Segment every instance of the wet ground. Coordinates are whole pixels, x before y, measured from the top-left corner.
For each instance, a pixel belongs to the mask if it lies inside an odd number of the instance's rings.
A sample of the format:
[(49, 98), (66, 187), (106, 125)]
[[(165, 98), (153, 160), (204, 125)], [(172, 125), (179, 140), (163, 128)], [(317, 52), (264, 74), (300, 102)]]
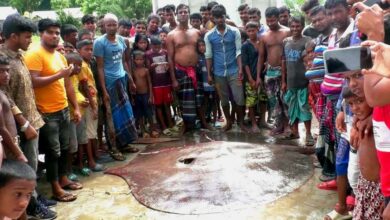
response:
[[(313, 167), (314, 156), (302, 154), (304, 137), (296, 141), (281, 141), (277, 138), (269, 137), (267, 131), (260, 134), (246, 134), (234, 131), (227, 133), (198, 131), (184, 135), (180, 141), (150, 145), (135, 145), (143, 151), (138, 155), (128, 154), (128, 161), (105, 164), (109, 167), (116, 167), (126, 165), (130, 161), (140, 167), (143, 161), (154, 170), (149, 170), (133, 172), (133, 188), (136, 199), (132, 194), (126, 181), (120, 177), (98, 173), (86, 178), (81, 178), (85, 188), (77, 192), (79, 198), (73, 203), (61, 203), (54, 208), (58, 213), (58, 219), (148, 219), (165, 220), (178, 219), (182, 220), (219, 219), (320, 219), (333, 208), (336, 202), (336, 192), (319, 190), (316, 187), (320, 170)], [(163, 182), (175, 175), (166, 176), (174, 168), (182, 175), (188, 173), (189, 169), (178, 169), (177, 166), (186, 166), (190, 164), (198, 166), (197, 181), (203, 179), (201, 199), (197, 200), (199, 206), (189, 208), (191, 199), (181, 200), (186, 202), (173, 205), (168, 202), (175, 200), (180, 201), (178, 192), (186, 188), (185, 183), (187, 179), (182, 176), (174, 181), (179, 188), (175, 190), (164, 188)], [(199, 178), (200, 170), (210, 167), (210, 163), (220, 163), (225, 162), (228, 169), (221, 173), (226, 175), (231, 174), (226, 180), (207, 181), (203, 177)], [(222, 194), (214, 194), (212, 198), (206, 196), (213, 192), (224, 192), (217, 186), (214, 191), (206, 186), (219, 181), (219, 183), (229, 182), (229, 196)], [(206, 148), (221, 160), (208, 160), (208, 154), (202, 154), (198, 147)], [(150, 152), (157, 152), (160, 156), (161, 166), (155, 163), (157, 157), (152, 158)], [(179, 159), (198, 158), (192, 161), (183, 161), (182, 165), (176, 163)], [(207, 199), (221, 202), (211, 205), (204, 205)], [(171, 200), (163, 196), (168, 192), (174, 195)], [(48, 184), (43, 184), (42, 190), (48, 192)], [(248, 167), (248, 169), (235, 169), (236, 165)], [(256, 158), (253, 153), (257, 152), (263, 156)], [(216, 175), (214, 168), (213, 174), (215, 179), (222, 174)], [(190, 193), (196, 192), (193, 184)], [(228, 156), (232, 160), (226, 160), (223, 155)], [(180, 148), (180, 151), (172, 151), (173, 148)], [(154, 177), (146, 180), (140, 177)], [(252, 167), (247, 165), (252, 160)], [(167, 166), (172, 169), (167, 173)], [(143, 188), (138, 184), (144, 183)], [(256, 174), (261, 174), (259, 179)]]

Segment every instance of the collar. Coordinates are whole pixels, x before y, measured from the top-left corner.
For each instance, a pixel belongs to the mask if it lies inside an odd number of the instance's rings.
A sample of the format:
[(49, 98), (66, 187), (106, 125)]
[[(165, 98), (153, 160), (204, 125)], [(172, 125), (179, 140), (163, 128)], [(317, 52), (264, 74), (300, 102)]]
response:
[(3, 45), (0, 46), (0, 51), (4, 53), (6, 55), (13, 59), (17, 58), (21, 58), (22, 56), (22, 51), (20, 49), (16, 52), (5, 47), (4, 43)]
[(215, 32), (219, 35), (224, 36), (228, 31), (229, 30), (231, 29), (231, 26), (225, 23), (225, 29), (223, 33), (222, 34), (218, 31), (217, 26), (216, 24), (213, 28), (214, 29), (213, 32)]

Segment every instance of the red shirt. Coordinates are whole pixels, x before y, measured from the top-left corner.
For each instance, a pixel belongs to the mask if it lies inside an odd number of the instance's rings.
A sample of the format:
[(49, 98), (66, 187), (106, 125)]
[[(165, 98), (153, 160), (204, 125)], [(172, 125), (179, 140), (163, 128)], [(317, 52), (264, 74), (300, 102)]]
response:
[(390, 104), (382, 107), (375, 107), (373, 113), (373, 125), (374, 135), (377, 152), (378, 157), (380, 164), (380, 175), (382, 192), (385, 197), (390, 197)]

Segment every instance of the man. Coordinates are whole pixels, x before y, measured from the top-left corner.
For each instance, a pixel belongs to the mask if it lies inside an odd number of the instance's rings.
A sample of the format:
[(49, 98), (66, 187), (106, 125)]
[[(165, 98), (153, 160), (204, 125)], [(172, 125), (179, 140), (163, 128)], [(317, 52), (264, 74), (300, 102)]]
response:
[[(306, 19), (310, 22), (311, 22), (309, 14), (311, 9), (319, 5), (320, 5), (318, 0), (306, 0), (302, 6), (301, 7), (301, 11), (306, 15)], [(313, 39), (317, 37), (319, 34), (312, 26), (312, 24), (310, 24), (306, 26), (303, 31), (303, 35), (310, 37)]]
[[(22, 51), (26, 51), (31, 42), (32, 35), (36, 30), (36, 26), (30, 21), (18, 15), (13, 15), (7, 17), (3, 24), (4, 30), (3, 35), (5, 39), (5, 44), (0, 46), (0, 54), (10, 59), (10, 78), (8, 87), (2, 88), (15, 105), (20, 109), (21, 113), (26, 120), (19, 124), (18, 114), (14, 116), (20, 129), (19, 135), (20, 139), (20, 146), (25, 155), (28, 160), (28, 164), (34, 169), (36, 173), (38, 166), (38, 137), (39, 129), (45, 124), (37, 109), (30, 74), (23, 60)], [(29, 204), (28, 213), (30, 215), (38, 218), (51, 219), (56, 217), (56, 213), (48, 209), (44, 204), (48, 201), (41, 196), (37, 197), (35, 191)], [(32, 136), (29, 134), (27, 128), (31, 129), (36, 135)], [(56, 204), (52, 202), (51, 205)]]
[(239, 27), (239, 28), (244, 29), (246, 25), (249, 20), (248, 13), (249, 8), (248, 4), (242, 4), (238, 7), (238, 11), (239, 13), (240, 19), (242, 23)]
[(242, 80), (243, 75), (242, 71), (241, 54), (241, 36), (238, 29), (225, 23), (226, 15), (226, 8), (222, 5), (215, 5), (211, 11), (214, 22), (216, 26), (207, 33), (205, 37), (206, 49), (206, 55), (208, 78), (209, 84), (213, 84), (212, 68), (214, 75), (214, 80), (220, 97), (221, 103), (227, 123), (223, 131), (229, 131), (232, 127), (232, 120), (230, 116), (229, 87), (232, 92), (235, 104), (236, 104), (237, 120), (241, 130), (245, 131), (246, 130), (243, 124), (243, 120), (245, 107), (245, 103), (243, 91)]
[(164, 29), (168, 31), (169, 32), (173, 30), (177, 27), (177, 25), (175, 17), (175, 6), (171, 4), (164, 6), (163, 11), (164, 9), (165, 18), (167, 22), (161, 27)]
[(67, 42), (73, 45), (74, 48), (76, 48), (77, 38), (78, 30), (74, 25), (68, 24), (63, 24), (61, 28), (61, 37), (64, 42)]
[(259, 24), (258, 38), (262, 35), (267, 31), (267, 28), (263, 25), (260, 23), (261, 17), (261, 13), (259, 9), (257, 8), (250, 8), (248, 11), (249, 22), (250, 21), (251, 21), (255, 22)]
[(166, 22), (165, 13), (163, 8), (158, 8), (160, 9), (157, 9), (156, 13), (159, 17), (160, 16), (161, 21), (160, 26), (163, 26)]
[[(263, 69), (267, 71), (264, 77), (264, 86), (268, 97), (269, 113), (275, 119), (274, 124), (276, 126), (272, 132), (273, 135), (284, 133), (284, 126), (286, 119), (284, 112), (284, 107), (281, 98), (281, 59), (283, 52), (283, 40), (290, 35), (289, 29), (281, 26), (279, 23), (279, 10), (275, 7), (268, 7), (265, 12), (266, 18), (266, 22), (269, 28), (260, 39), (259, 50), (259, 59), (257, 73), (259, 77)], [(257, 85), (259, 86), (263, 83), (260, 76)], [(264, 68), (265, 62), (268, 65)]]
[(202, 6), (200, 7), (200, 11), (202, 18), (202, 27), (205, 28), (206, 28), (206, 25), (207, 23), (210, 19), (210, 12), (207, 7), (207, 6)]
[(159, 25), (160, 21), (160, 17), (158, 15), (152, 14), (148, 16), (147, 21), (147, 31), (146, 35), (150, 38), (155, 37), (159, 37), (159, 33), (161, 29), (160, 29)]
[[(104, 105), (106, 109), (108, 130), (112, 150), (111, 155), (114, 159), (121, 160), (125, 159), (115, 146), (117, 146), (122, 148), (125, 147), (137, 138), (137, 134), (133, 112), (128, 95), (128, 86), (132, 92), (135, 90), (135, 85), (132, 78), (131, 73), (126, 62), (125, 57), (126, 44), (124, 39), (116, 34), (118, 29), (118, 20), (116, 16), (112, 14), (105, 14), (104, 21), (106, 34), (95, 40), (94, 45), (94, 54), (96, 58), (98, 70), (98, 74), (103, 98)], [(132, 149), (132, 153), (137, 150)]]
[(89, 30), (90, 31), (93, 33), (93, 37), (95, 36), (96, 28), (96, 19), (93, 15), (87, 14), (88, 15), (84, 15), (81, 20), (82, 21), (83, 29)]
[(285, 7), (287, 6), (282, 6), (280, 7), (279, 8), (279, 23), (284, 26), (286, 27), (290, 27), (289, 26), (290, 12), (289, 8)]
[(65, 189), (77, 190), (82, 188), (81, 184), (69, 180), (66, 171), (66, 158), (68, 151), (70, 135), (69, 129), (70, 123), (68, 100), (73, 107), (73, 117), (76, 124), (80, 119), (80, 112), (77, 103), (74, 90), (70, 81), (69, 77), (73, 70), (73, 66), (66, 67), (67, 62), (63, 56), (55, 50), (59, 43), (60, 37), (60, 24), (50, 19), (43, 19), (38, 22), (38, 29), (40, 34), (41, 44), (35, 48), (27, 51), (25, 58), (26, 65), (30, 71), (32, 83), (34, 89), (37, 107), (43, 117), (45, 124), (40, 130), (40, 142), (45, 154), (45, 163), (47, 171), (47, 178), (51, 185), (53, 196), (56, 200), (64, 202), (74, 201), (77, 196), (64, 190)]
[(129, 20), (125, 19), (121, 19), (119, 22), (118, 33), (120, 35), (123, 37), (128, 38), (130, 35), (130, 29), (132, 28), (132, 24)]
[(198, 113), (203, 127), (210, 129), (210, 126), (206, 123), (204, 111), (200, 108), (203, 100), (203, 85), (198, 79), (199, 72), (196, 68), (198, 63), (197, 42), (200, 37), (200, 33), (198, 29), (189, 28), (188, 24), (189, 16), (189, 7), (184, 4), (179, 4), (176, 10), (179, 24), (176, 29), (170, 32), (167, 39), (168, 56), (168, 60), (170, 67), (172, 83), (173, 88), (178, 90), (177, 91), (179, 102), (182, 108), (182, 112), (184, 124), (183, 133), (194, 128), (196, 118)]

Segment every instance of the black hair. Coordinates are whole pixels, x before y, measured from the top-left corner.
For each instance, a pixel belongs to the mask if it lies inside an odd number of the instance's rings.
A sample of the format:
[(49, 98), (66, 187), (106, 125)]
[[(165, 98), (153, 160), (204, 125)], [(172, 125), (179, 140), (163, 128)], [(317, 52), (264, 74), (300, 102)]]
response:
[(78, 30), (74, 25), (70, 24), (64, 24), (61, 28), (61, 33), (60, 31), (61, 37), (64, 41), (64, 37), (72, 33), (77, 32), (78, 32)]
[(160, 32), (159, 30), (159, 35), (160, 33), (164, 33), (168, 34), (169, 32), (167, 29), (163, 28), (162, 28)]
[(85, 39), (86, 40), (79, 41), (77, 42), (76, 47), (78, 49), (80, 49), (84, 47), (85, 46), (89, 45), (93, 45), (93, 42), (91, 40)]
[(163, 8), (164, 12), (171, 12), (169, 11), (175, 12), (175, 8), (176, 9), (175, 5), (171, 4), (167, 4), (169, 5), (165, 5)]
[(159, 37), (151, 37), (150, 40), (150, 44), (153, 45), (161, 45), (162, 43)]
[(81, 41), (83, 36), (86, 35), (92, 35), (92, 32), (86, 29), (81, 29), (78, 33), (78, 41)]
[(320, 5), (319, 5), (317, 6), (316, 6), (310, 10), (310, 12), (309, 16), (311, 17), (316, 15), (322, 12), (323, 13), (326, 15), (326, 10), (324, 6)]
[(302, 26), (303, 28), (305, 25), (305, 19), (304, 17), (300, 15), (295, 15), (297, 16), (291, 16), (289, 20), (289, 24), (294, 23), (292, 22), (296, 23), (300, 23)]
[(201, 12), (205, 11), (209, 11), (208, 10), (207, 6), (204, 5), (200, 7), (199, 11)]
[(212, 1), (207, 4), (207, 8), (210, 12), (214, 6), (218, 5), (219, 4), (215, 1)]
[(188, 12), (189, 13), (190, 13), (190, 9), (188, 5), (184, 4), (179, 4), (176, 8), (176, 15), (180, 9), (187, 8)]
[(386, 44), (390, 44), (390, 14), (386, 14), (384, 17), (384, 33), (385, 31), (384, 42)]
[(159, 24), (161, 20), (160, 16), (159, 16), (155, 14), (150, 14), (147, 19), (147, 23), (148, 25), (150, 21), (154, 19), (158, 20)]
[(164, 10), (163, 8), (159, 8), (156, 10), (156, 14), (157, 14), (161, 11), (165, 11)]
[(126, 19), (120, 19), (118, 23), (118, 27), (120, 26), (129, 27), (127, 28), (132, 28), (132, 24), (130, 20)]
[(0, 170), (0, 188), (4, 187), (10, 182), (17, 179), (22, 180), (36, 181), (36, 174), (34, 170), (26, 163), (16, 160), (6, 160), (8, 159), (4, 160), (2, 166)]
[(204, 39), (200, 38), (198, 38), (197, 42), (196, 46), (197, 45), (196, 49), (199, 55), (200, 54), (202, 53), (199, 51), (199, 44), (203, 43), (204, 45), (205, 43)]
[(245, 26), (245, 28), (254, 28), (258, 29), (259, 28), (259, 24), (257, 22), (249, 21)]
[(140, 25), (138, 24), (143, 24), (146, 28), (147, 24), (146, 21), (142, 20), (137, 20), (134, 25), (135, 26)]
[(279, 9), (276, 7), (268, 7), (265, 12), (265, 16), (266, 18), (270, 18), (270, 17), (274, 16), (278, 18), (279, 16)]
[(304, 12), (310, 11), (310, 10), (316, 6), (320, 5), (318, 0), (306, 0), (302, 6), (301, 7), (301, 11)]
[(202, 17), (200, 13), (194, 13), (190, 15), (190, 20), (197, 19), (199, 19), (201, 22), (202, 18)]
[(326, 0), (325, 5), (324, 3), (324, 7), (327, 9), (331, 9), (334, 8), (339, 5), (340, 5), (347, 9), (349, 8), (348, 4), (346, 0)]
[(75, 52), (71, 52), (67, 54), (66, 53), (65, 57), (68, 63), (72, 63), (69, 61), (78, 61), (82, 62), (83, 60), (79, 53)]
[(242, 11), (248, 8), (248, 4), (244, 3), (245, 4), (241, 4), (238, 8), (237, 11)]
[(63, 41), (63, 45), (65, 49), (67, 47), (75, 49), (73, 45), (73, 44), (70, 43), (65, 41), (64, 43)]
[(225, 16), (226, 16), (226, 10), (224, 6), (220, 4), (219, 4), (217, 5), (216, 5), (212, 8), (211, 13), (214, 18), (219, 18)]
[(260, 17), (261, 17), (261, 12), (258, 8), (254, 7), (252, 9), (251, 7), (248, 11), (248, 13), (249, 15), (256, 14)]
[(279, 13), (281, 14), (285, 12), (289, 12), (287, 13), (290, 14), (290, 9), (286, 6), (282, 6), (277, 9), (279, 9)]
[(52, 27), (56, 27), (61, 28), (61, 26), (59, 22), (55, 20), (47, 18), (39, 20), (38, 25), (38, 31), (42, 33), (43, 32)]
[(95, 16), (88, 14), (86, 15), (85, 15), (81, 18), (82, 24), (85, 24), (89, 22), (94, 23), (96, 23), (96, 19)]
[(144, 40), (146, 41), (148, 46), (147, 47), (148, 49), (149, 45), (149, 41), (148, 37), (144, 34), (136, 34), (135, 36), (133, 49), (135, 50), (139, 50), (139, 49), (137, 45), (139, 41)]
[(17, 14), (13, 14), (15, 15), (11, 15), (7, 16), (3, 24), (3, 31), (2, 33), (5, 38), (6, 39), (10, 38), (10, 37), (12, 33), (17, 34), (21, 34), (19, 33), (26, 32), (35, 33), (37, 28), (36, 27), (34, 23), (30, 20), (23, 17)]
[(345, 99), (353, 98), (354, 97), (359, 97), (354, 93), (353, 93), (351, 89), (348, 87), (344, 87), (342, 94), (342, 97)]
[(0, 55), (0, 65), (9, 65), (10, 63), (10, 59), (6, 56), (4, 55)]
[(144, 58), (145, 54), (143, 51), (136, 49), (138, 50), (134, 50), (132, 53), (133, 58), (135, 58), (137, 56), (143, 56)]
[(249, 37), (246, 32), (247, 31), (245, 31), (241, 29), (239, 29), (241, 38), (242, 41), (246, 41)]

